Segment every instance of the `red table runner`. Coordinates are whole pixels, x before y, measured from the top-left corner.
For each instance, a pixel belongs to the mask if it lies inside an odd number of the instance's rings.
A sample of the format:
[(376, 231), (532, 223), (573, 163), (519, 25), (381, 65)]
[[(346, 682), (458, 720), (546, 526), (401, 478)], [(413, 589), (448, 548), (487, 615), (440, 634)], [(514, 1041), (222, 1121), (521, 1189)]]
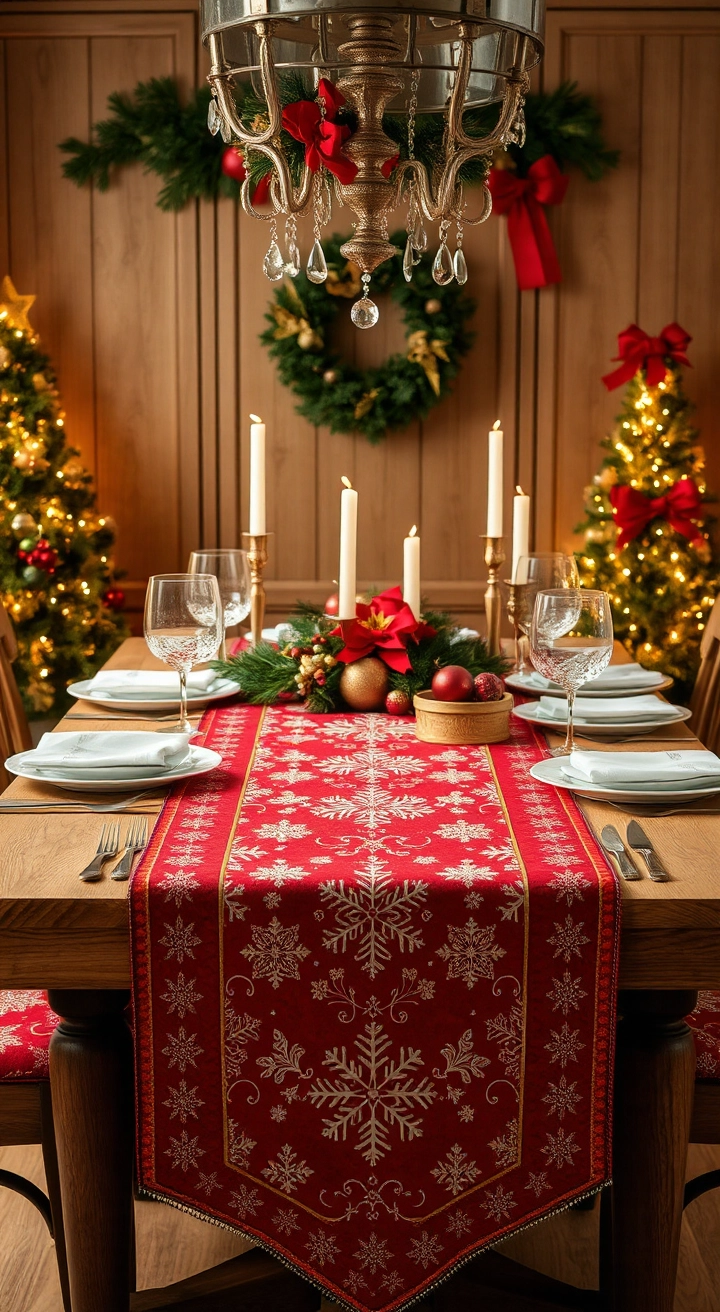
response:
[(617, 885), (571, 798), (531, 779), (528, 768), (545, 753), (530, 727), (516, 720), (510, 742), (489, 748), (431, 746), (416, 741), (413, 721), (382, 715), (317, 716), (237, 706), (208, 712), (202, 724), (206, 744), (223, 754), (223, 768), (181, 789), (167, 803), (130, 889), (138, 1096), (138, 1149), (140, 1190), (240, 1229), (337, 1299), (357, 1309), (395, 1309), (409, 1302), (483, 1247), (598, 1187), (609, 1179), (610, 1101), (619, 910)]

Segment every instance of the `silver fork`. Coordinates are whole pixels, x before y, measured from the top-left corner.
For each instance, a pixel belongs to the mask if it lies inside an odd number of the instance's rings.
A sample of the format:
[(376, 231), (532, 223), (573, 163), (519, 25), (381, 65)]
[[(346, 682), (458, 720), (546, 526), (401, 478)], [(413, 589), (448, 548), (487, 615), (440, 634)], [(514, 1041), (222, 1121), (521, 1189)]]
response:
[(122, 858), (111, 871), (111, 880), (127, 880), (131, 872), (133, 860), (137, 852), (143, 851), (147, 844), (148, 834), (148, 823), (146, 817), (137, 817), (132, 823), (129, 829), (125, 844), (126, 850)]
[(85, 882), (90, 882), (100, 879), (103, 863), (118, 854), (119, 848), (120, 822), (118, 821), (112, 824), (104, 824), (102, 830), (96, 853), (93, 859), (79, 874), (79, 879)]

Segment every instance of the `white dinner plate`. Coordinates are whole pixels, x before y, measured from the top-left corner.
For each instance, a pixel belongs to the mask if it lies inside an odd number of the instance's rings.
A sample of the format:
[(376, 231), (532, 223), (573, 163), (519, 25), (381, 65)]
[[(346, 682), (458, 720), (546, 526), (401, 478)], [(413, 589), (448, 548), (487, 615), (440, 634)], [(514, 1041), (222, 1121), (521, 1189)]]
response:
[[(601, 737), (616, 737), (619, 731), (624, 735), (639, 735), (650, 733), (659, 728), (669, 728), (690, 718), (691, 712), (688, 708), (675, 707), (677, 714), (672, 718), (665, 717), (652, 720), (639, 720), (589, 721), (575, 715), (573, 722), (576, 730), (586, 735)], [(531, 702), (514, 707), (513, 714), (545, 730), (549, 729), (561, 733), (565, 731), (567, 724), (566, 718), (562, 720), (551, 720), (538, 714), (539, 703)]]
[(222, 764), (222, 755), (202, 747), (190, 746), (190, 761), (186, 760), (174, 769), (147, 777), (111, 780), (105, 777), (101, 780), (94, 778), (80, 779), (75, 775), (69, 778), (55, 772), (41, 771), (27, 759), (32, 753), (24, 752), (11, 757), (5, 763), (7, 770), (17, 776), (71, 791), (93, 793), (100, 793), (159, 789), (182, 780), (205, 774)]
[[(646, 693), (663, 691), (672, 686), (674, 680), (668, 676), (657, 674), (657, 683), (650, 685), (625, 685), (617, 688), (601, 690), (593, 690), (592, 681), (581, 686), (577, 693), (578, 696), (598, 698), (603, 697), (619, 697), (634, 696)], [(564, 689), (550, 687), (541, 689), (529, 682), (529, 676), (518, 673), (512, 673), (504, 677), (507, 686), (524, 694), (539, 697), (544, 695), (562, 697), (566, 697)]]
[[(120, 709), (126, 711), (154, 711), (171, 710), (179, 705), (179, 680), (177, 693), (170, 696), (149, 698), (134, 698), (122, 699), (88, 691), (93, 680), (85, 680), (69, 685), (67, 691), (71, 696), (85, 700), (108, 709)], [(219, 678), (204, 692), (194, 695), (188, 690), (187, 704), (189, 710), (202, 708), (207, 704), (226, 698), (239, 692), (238, 685), (231, 680)]]
[(672, 791), (668, 790), (638, 789), (628, 790), (621, 787), (614, 789), (590, 783), (576, 783), (561, 773), (561, 758), (554, 757), (542, 760), (531, 767), (530, 774), (536, 779), (544, 783), (569, 790), (582, 796), (598, 800), (651, 803), (686, 802), (720, 793), (720, 784), (710, 787)]

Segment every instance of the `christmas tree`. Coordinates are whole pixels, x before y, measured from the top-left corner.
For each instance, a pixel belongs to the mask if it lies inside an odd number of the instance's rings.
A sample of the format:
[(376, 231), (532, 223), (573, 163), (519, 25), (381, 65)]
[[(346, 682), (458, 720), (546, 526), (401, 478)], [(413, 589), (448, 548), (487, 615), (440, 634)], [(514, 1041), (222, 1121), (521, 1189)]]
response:
[(607, 591), (611, 599), (616, 636), (643, 666), (664, 671), (678, 681), (676, 692), (681, 697), (689, 692), (699, 661), (699, 645), (718, 587), (720, 564), (710, 533), (714, 520), (708, 516), (703, 451), (691, 419), (692, 408), (684, 393), (680, 365), (689, 363), (685, 352), (691, 338), (673, 323), (657, 338), (650, 338), (634, 324), (619, 337), (620, 367), (603, 380), (610, 389), (627, 382), (623, 405), (612, 434), (601, 443), (607, 454), (592, 486), (586, 490), (585, 518), (576, 531), (584, 532), (585, 546), (577, 555), (582, 585)]
[(68, 703), (66, 684), (92, 675), (126, 635), (125, 621), (116, 613), (125, 598), (113, 584), (111, 553), (115, 527), (111, 518), (97, 516), (91, 477), (67, 442), (54, 374), (27, 317), (35, 297), (18, 295), (9, 278), (4, 278), (0, 294), (0, 599), (15, 625), (19, 649), (14, 670), (29, 715), (36, 717), (62, 713)]

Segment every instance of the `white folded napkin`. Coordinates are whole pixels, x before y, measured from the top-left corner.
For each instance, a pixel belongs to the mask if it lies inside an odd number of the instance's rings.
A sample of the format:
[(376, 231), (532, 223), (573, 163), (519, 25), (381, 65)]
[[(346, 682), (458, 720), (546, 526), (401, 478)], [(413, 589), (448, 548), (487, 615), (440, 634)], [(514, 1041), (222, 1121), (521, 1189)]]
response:
[[(592, 686), (593, 691), (602, 691), (606, 689), (610, 692), (625, 687), (649, 688), (656, 687), (663, 682), (664, 676), (656, 671), (647, 670), (637, 663), (632, 662), (624, 665), (608, 666), (595, 678), (586, 682), (583, 687)], [(528, 676), (528, 684), (539, 689), (559, 688), (560, 685), (535, 671)]]
[[(633, 697), (594, 699), (580, 696), (575, 699), (574, 714), (577, 721), (607, 723), (631, 721), (670, 722), (677, 719), (680, 713), (677, 708), (652, 694)], [(537, 705), (536, 718), (565, 723), (567, 719), (567, 700), (558, 697), (542, 696)]]
[[(179, 695), (179, 675), (172, 671), (166, 671), (109, 669), (100, 671), (91, 681), (89, 691), (107, 697), (129, 700), (133, 698), (149, 700), (177, 699)], [(217, 672), (211, 669), (200, 669), (189, 673), (187, 679), (188, 692), (192, 696), (199, 696), (208, 691), (218, 679)]]
[(184, 734), (160, 734), (152, 732), (120, 731), (116, 732), (65, 732), (44, 734), (35, 750), (26, 754), (25, 761), (39, 771), (82, 778), (130, 779), (164, 774), (179, 767), (190, 755), (189, 737)]
[(654, 752), (609, 752), (573, 751), (568, 758), (560, 758), (562, 773), (575, 782), (591, 783), (599, 786), (630, 791), (645, 791), (652, 789), (667, 791), (720, 786), (720, 757), (706, 750), (670, 750)]

